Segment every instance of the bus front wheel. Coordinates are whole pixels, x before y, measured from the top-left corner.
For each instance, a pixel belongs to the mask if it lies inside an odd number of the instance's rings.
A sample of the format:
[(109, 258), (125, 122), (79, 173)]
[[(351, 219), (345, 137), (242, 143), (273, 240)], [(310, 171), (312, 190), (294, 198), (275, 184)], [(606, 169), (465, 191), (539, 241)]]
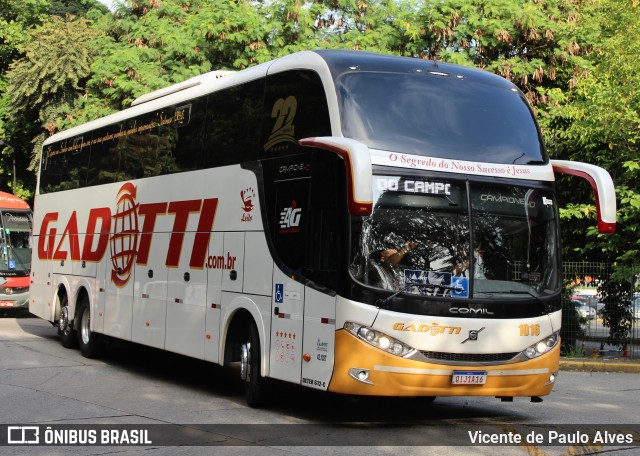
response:
[(249, 332), (245, 342), (240, 345), (240, 374), (241, 378), (245, 383), (245, 395), (248, 406), (256, 408), (263, 406), (267, 400), (267, 379), (260, 376), (261, 366), (261, 355), (259, 335), (255, 325), (252, 321), (249, 326)]

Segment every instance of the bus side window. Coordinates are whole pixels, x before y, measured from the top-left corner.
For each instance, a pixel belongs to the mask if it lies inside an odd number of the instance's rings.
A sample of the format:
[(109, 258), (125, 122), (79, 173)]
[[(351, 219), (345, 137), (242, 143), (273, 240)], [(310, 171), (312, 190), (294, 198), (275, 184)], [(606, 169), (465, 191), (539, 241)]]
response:
[(315, 72), (307, 70), (294, 70), (268, 76), (265, 97), (263, 120), (263, 133), (260, 145), (261, 157), (265, 159), (302, 152), (297, 143), (299, 139), (315, 136), (331, 136), (331, 129), (326, 95), (321, 80)]
[(68, 190), (82, 187), (86, 184), (87, 172), (90, 150), (89, 144), (90, 132), (81, 136), (70, 138), (54, 144), (48, 147), (42, 152), (46, 154), (45, 160), (46, 166), (43, 166), (41, 180), (42, 181), (41, 188), (43, 193), (55, 191)]
[(240, 86), (232, 87), (210, 94), (207, 116), (206, 144), (203, 156), (203, 168), (241, 163), (255, 160), (258, 154), (257, 150), (260, 133), (260, 119), (264, 82), (264, 78)]
[(205, 136), (206, 124), (207, 97), (203, 96), (175, 106), (163, 114), (162, 124), (160, 128), (162, 141), (163, 154), (168, 159), (163, 166), (165, 170), (163, 173), (173, 173), (201, 169), (201, 159)]
[(277, 182), (275, 186), (275, 212), (272, 217), (273, 225), (271, 226), (275, 249), (279, 258), (289, 270), (300, 277), (306, 267), (306, 247), (310, 214), (309, 201), (309, 179), (301, 179), (299, 180)]
[(118, 143), (125, 124), (117, 123), (94, 131), (93, 135), (87, 180), (87, 186), (91, 186), (116, 182), (118, 178), (117, 174), (120, 166), (120, 158), (117, 152)]
[(347, 256), (346, 229), (346, 196), (344, 163), (337, 156), (325, 151), (314, 152), (310, 198), (311, 216), (309, 224), (309, 237), (307, 243), (307, 271), (305, 275), (316, 283), (339, 292), (341, 272), (346, 268), (341, 268), (348, 260)]
[(149, 116), (144, 115), (126, 121), (124, 127), (126, 135), (119, 140), (118, 147), (118, 152), (120, 156), (120, 164), (117, 179), (119, 181), (125, 181), (137, 179), (143, 177), (144, 171), (143, 160), (146, 153), (147, 144), (146, 141), (148, 138), (144, 131), (139, 132), (139, 128), (147, 123)]
[(342, 283), (340, 279), (345, 275), (348, 252), (346, 238), (346, 187), (344, 164), (341, 159), (329, 152), (310, 149), (306, 149), (308, 154), (263, 161), (267, 221), (277, 260), (287, 273), (292, 272), (323, 287), (338, 291)]

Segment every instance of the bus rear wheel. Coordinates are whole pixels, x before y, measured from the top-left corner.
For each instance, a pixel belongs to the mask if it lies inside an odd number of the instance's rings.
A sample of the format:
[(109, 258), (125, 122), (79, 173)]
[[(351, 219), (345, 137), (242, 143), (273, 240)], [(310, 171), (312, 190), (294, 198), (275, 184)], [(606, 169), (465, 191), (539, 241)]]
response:
[(73, 324), (70, 319), (70, 315), (68, 303), (68, 299), (66, 295), (58, 296), (59, 306), (59, 312), (57, 321), (58, 329), (58, 334), (60, 337), (62, 346), (66, 348), (73, 348), (77, 347), (77, 338), (74, 330), (72, 326)]
[(85, 298), (79, 303), (78, 320), (79, 323), (77, 328), (78, 344), (83, 355), (88, 358), (94, 358), (100, 356), (103, 350), (103, 346), (100, 334), (95, 333), (91, 331), (91, 318), (89, 302), (87, 298)]
[(255, 325), (252, 321), (249, 325), (249, 330), (247, 338), (240, 346), (240, 374), (241, 378), (245, 383), (245, 396), (247, 403), (250, 407), (257, 408), (266, 404), (268, 394), (267, 389), (267, 379), (260, 376), (261, 366), (261, 355), (259, 335)]

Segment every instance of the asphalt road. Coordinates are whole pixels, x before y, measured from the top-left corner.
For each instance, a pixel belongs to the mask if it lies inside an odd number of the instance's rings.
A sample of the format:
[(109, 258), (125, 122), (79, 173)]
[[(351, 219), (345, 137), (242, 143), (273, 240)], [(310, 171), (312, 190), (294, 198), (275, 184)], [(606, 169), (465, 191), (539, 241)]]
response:
[[(526, 398), (517, 398), (510, 404), (491, 398), (438, 398), (432, 403), (417, 399), (357, 399), (341, 397), (289, 386), (274, 389), (274, 402), (268, 409), (250, 409), (245, 404), (241, 384), (232, 372), (203, 362), (130, 344), (120, 344), (111, 348), (103, 359), (95, 360), (83, 358), (79, 352), (61, 347), (54, 328), (47, 322), (33, 318), (1, 318), (0, 323), (0, 433), (9, 433), (10, 426), (38, 426), (41, 439), (47, 426), (55, 430), (96, 432), (119, 425), (132, 425), (127, 429), (146, 429), (150, 443), (140, 446), (34, 446), (27, 448), (23, 445), (0, 446), (0, 454), (138, 454), (309, 455), (346, 454), (354, 455), (421, 454), (456, 455), (546, 455), (607, 453), (625, 455), (640, 454), (640, 373), (561, 372), (554, 392), (541, 403), (530, 403)], [(630, 445), (580, 443), (580, 433), (595, 429), (608, 429), (619, 438), (634, 437)], [(515, 434), (545, 438), (544, 442), (513, 441)], [(486, 439), (487, 445), (472, 445), (473, 437)], [(501, 445), (492, 444), (490, 439), (503, 439)], [(546, 446), (553, 434), (555, 446)], [(0, 435), (0, 442), (7, 442), (8, 435)]]

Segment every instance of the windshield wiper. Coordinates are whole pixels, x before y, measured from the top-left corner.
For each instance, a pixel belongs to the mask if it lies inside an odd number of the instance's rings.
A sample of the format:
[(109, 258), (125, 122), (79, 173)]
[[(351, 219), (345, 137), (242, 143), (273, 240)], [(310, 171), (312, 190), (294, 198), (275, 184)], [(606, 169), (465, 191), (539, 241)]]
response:
[(431, 284), (409, 281), (409, 285), (405, 284), (405, 286), (391, 295), (384, 299), (378, 299), (376, 302), (376, 306), (383, 309), (387, 308), (387, 304), (397, 296), (402, 293), (413, 287), (431, 289), (437, 288), (438, 289), (455, 291), (460, 292), (464, 291), (464, 288), (460, 287), (454, 287), (446, 285)]

